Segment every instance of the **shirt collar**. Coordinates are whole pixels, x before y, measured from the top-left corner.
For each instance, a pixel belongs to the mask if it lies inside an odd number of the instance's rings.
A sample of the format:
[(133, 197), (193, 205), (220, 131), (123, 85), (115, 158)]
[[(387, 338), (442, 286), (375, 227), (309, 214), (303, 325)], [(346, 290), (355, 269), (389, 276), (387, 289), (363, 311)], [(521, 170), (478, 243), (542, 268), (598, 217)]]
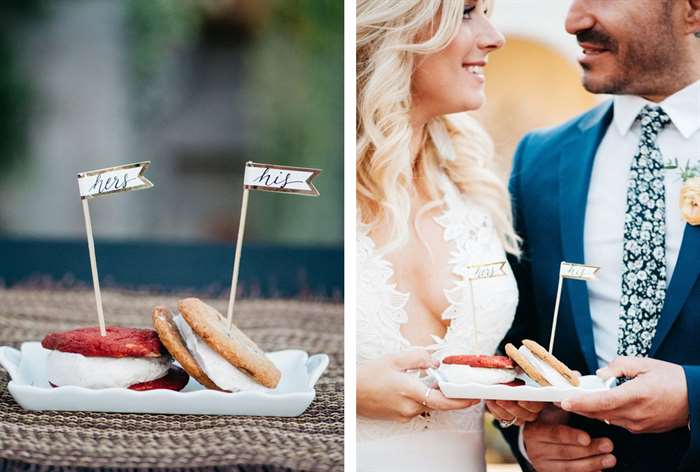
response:
[(700, 130), (700, 79), (685, 88), (668, 97), (660, 103), (653, 103), (639, 96), (623, 95), (614, 97), (614, 123), (621, 135), (626, 135), (632, 127), (637, 117), (645, 105), (660, 106), (668, 115), (675, 126), (684, 138), (688, 139), (692, 134)]

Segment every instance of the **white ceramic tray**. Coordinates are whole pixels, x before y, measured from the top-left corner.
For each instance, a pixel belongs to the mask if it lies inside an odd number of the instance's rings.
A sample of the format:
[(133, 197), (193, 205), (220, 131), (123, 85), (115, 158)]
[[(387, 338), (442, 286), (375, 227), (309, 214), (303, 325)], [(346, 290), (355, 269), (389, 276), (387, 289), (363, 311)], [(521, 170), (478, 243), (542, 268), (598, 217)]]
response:
[(14, 399), (24, 408), (30, 410), (85, 411), (108, 412), (181, 414), (272, 416), (299, 416), (306, 410), (315, 397), (314, 386), (329, 364), (329, 357), (325, 354), (317, 354), (310, 357), (306, 352), (298, 350), (287, 350), (268, 353), (269, 358), (282, 372), (282, 377), (277, 389), (264, 391), (229, 393), (205, 389), (192, 378), (183, 391), (157, 390), (138, 392), (123, 388), (112, 388), (96, 390), (72, 386), (53, 388), (48, 384), (46, 366), (47, 351), (37, 342), (22, 343), (21, 351), (8, 347), (0, 347), (0, 364), (7, 370), (11, 377), (8, 388)]
[(599, 377), (591, 375), (580, 377), (581, 384), (579, 387), (564, 388), (560, 387), (542, 387), (525, 375), (517, 376), (526, 384), (516, 387), (504, 385), (487, 385), (471, 383), (460, 384), (447, 382), (439, 370), (432, 369), (428, 371), (437, 382), (440, 389), (446, 397), (451, 398), (494, 400), (557, 402), (583, 394), (609, 390), (615, 384), (615, 377), (605, 381)]

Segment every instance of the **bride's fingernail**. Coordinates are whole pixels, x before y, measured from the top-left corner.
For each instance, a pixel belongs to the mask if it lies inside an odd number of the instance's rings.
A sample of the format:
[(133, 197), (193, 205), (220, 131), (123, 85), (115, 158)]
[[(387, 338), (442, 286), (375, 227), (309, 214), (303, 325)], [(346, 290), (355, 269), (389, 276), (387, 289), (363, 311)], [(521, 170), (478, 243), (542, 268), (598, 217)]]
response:
[(614, 456), (608, 456), (604, 458), (602, 462), (603, 467), (609, 468), (614, 466), (616, 461)]

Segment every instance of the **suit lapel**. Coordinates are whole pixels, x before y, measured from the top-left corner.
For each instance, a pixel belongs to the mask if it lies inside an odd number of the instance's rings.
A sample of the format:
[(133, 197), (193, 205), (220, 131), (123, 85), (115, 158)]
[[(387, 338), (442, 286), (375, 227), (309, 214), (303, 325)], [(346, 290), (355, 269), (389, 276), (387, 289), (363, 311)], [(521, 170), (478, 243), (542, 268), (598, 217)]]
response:
[[(559, 213), (563, 260), (575, 263), (584, 263), (584, 225), (588, 193), (594, 158), (599, 145), (612, 119), (612, 102), (608, 102), (601, 106), (586, 120), (582, 121), (578, 129), (579, 133), (567, 142), (561, 149), (559, 164)], [(585, 282), (572, 280), (565, 280), (563, 294), (568, 299), (569, 307), (573, 317), (576, 331), (589, 371), (594, 373), (597, 368), (597, 357), (595, 351), (592, 324), (587, 286)]]
[(681, 247), (673, 274), (668, 287), (664, 304), (649, 355), (650, 358), (655, 354), (680, 312), (692, 288), (700, 275), (700, 251), (700, 226), (693, 226), (686, 224)]

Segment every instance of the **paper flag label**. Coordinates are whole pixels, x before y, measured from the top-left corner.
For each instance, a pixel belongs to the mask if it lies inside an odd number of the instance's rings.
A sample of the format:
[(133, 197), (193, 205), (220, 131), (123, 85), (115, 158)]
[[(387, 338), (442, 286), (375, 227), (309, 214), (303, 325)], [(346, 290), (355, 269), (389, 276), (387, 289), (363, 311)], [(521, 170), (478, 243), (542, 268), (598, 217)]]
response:
[(246, 165), (244, 177), (244, 187), (248, 189), (276, 192), (292, 193), (304, 195), (315, 196), (319, 195), (318, 191), (311, 181), (322, 171), (318, 169), (284, 166), (263, 164), (248, 162)]
[(596, 274), (600, 267), (564, 262), (562, 262), (560, 268), (560, 277), (581, 280), (596, 280)]
[(466, 277), (470, 280), (488, 279), (507, 275), (504, 268), (506, 261), (502, 261), (498, 262), (466, 266)]
[(121, 192), (151, 188), (154, 185), (146, 178), (143, 175), (150, 165), (150, 161), (146, 161), (126, 165), (90, 171), (82, 172), (77, 175), (80, 194), (81, 198), (91, 198)]

